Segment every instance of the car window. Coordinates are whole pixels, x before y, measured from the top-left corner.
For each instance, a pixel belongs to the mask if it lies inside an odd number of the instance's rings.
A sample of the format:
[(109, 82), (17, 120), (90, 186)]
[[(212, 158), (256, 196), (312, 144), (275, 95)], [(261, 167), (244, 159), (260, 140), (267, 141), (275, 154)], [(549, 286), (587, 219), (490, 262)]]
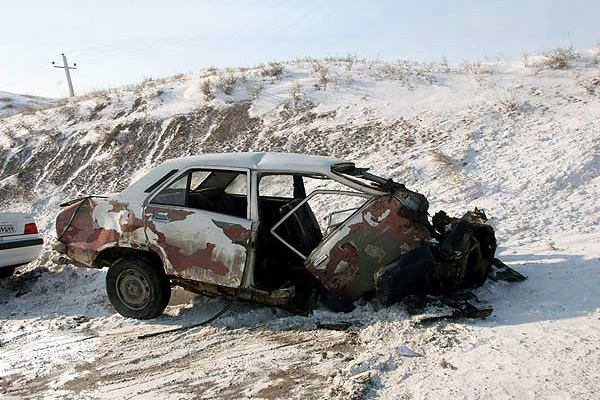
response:
[(182, 176), (155, 196), (151, 203), (164, 205), (181, 206), (230, 215), (247, 219), (247, 175), (244, 171), (214, 170), (203, 169), (188, 171)]
[(185, 206), (188, 174), (186, 173), (156, 195), (150, 203), (157, 204), (166, 205), (181, 206)]
[(192, 174), (190, 183), (190, 187), (194, 190), (198, 190), (201, 186), (201, 185), (211, 173), (211, 171), (197, 170), (196, 170), (191, 173)]
[(292, 199), (294, 196), (293, 175), (265, 175), (260, 178), (258, 191), (260, 196), (277, 197)]
[(235, 195), (242, 195), (247, 196), (247, 178), (246, 174), (240, 173), (230, 183), (225, 190), (225, 193)]

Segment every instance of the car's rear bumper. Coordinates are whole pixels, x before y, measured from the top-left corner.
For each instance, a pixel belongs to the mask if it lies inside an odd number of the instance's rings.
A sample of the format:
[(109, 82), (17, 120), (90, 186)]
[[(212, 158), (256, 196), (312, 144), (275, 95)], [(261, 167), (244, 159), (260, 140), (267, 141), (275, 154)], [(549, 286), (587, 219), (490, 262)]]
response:
[(17, 240), (5, 241), (0, 241), (0, 268), (16, 266), (28, 263), (36, 259), (41, 251), (42, 250), (43, 240), (42, 238), (36, 238), (32, 239)]

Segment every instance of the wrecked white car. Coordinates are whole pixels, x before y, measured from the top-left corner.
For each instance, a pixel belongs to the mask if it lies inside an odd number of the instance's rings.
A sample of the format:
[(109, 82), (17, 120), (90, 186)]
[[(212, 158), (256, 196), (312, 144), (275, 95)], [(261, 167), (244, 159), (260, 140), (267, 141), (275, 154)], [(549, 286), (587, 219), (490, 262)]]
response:
[(56, 220), (57, 241), (53, 246), (71, 262), (93, 268), (108, 267), (106, 282), (108, 295), (115, 309), (124, 316), (144, 319), (159, 316), (169, 301), (172, 284), (203, 295), (261, 303), (298, 311), (307, 310), (320, 299), (336, 310), (346, 310), (359, 298), (375, 298), (383, 305), (391, 304), (411, 294), (440, 293), (483, 284), (495, 259), (496, 239), (482, 211), (476, 210), (459, 219), (438, 212), (430, 222), (426, 198), (394, 181), (376, 176), (348, 161), (329, 157), (274, 153), (232, 153), (201, 155), (170, 160), (160, 165), (119, 194), (109, 197), (89, 196), (65, 203)]
[(16, 267), (26, 264), (36, 259), (40, 253), (43, 244), (43, 240), (32, 215), (27, 213), (13, 212), (0, 212), (0, 278), (5, 278), (11, 276), (15, 271)]

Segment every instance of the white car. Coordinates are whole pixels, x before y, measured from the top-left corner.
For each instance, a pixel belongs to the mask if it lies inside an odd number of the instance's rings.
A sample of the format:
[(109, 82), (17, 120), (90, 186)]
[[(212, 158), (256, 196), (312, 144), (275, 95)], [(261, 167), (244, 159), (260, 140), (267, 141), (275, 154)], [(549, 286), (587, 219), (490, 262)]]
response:
[(10, 276), (14, 273), (16, 267), (29, 263), (37, 258), (42, 248), (43, 240), (38, 231), (37, 226), (32, 215), (25, 213), (0, 213), (0, 278), (4, 278)]

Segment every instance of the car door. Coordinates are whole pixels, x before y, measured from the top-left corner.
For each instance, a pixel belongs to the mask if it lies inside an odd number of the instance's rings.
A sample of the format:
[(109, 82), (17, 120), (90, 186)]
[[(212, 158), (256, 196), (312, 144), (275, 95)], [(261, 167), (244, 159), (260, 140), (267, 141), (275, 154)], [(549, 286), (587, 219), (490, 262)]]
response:
[(144, 209), (144, 219), (149, 246), (159, 254), (163, 260), (168, 274), (197, 281), (230, 287), (237, 287), (241, 285), (248, 256), (248, 249), (252, 239), (253, 223), (248, 217), (249, 191), (249, 171), (244, 169), (196, 168), (188, 170), (165, 185), (151, 196)]

